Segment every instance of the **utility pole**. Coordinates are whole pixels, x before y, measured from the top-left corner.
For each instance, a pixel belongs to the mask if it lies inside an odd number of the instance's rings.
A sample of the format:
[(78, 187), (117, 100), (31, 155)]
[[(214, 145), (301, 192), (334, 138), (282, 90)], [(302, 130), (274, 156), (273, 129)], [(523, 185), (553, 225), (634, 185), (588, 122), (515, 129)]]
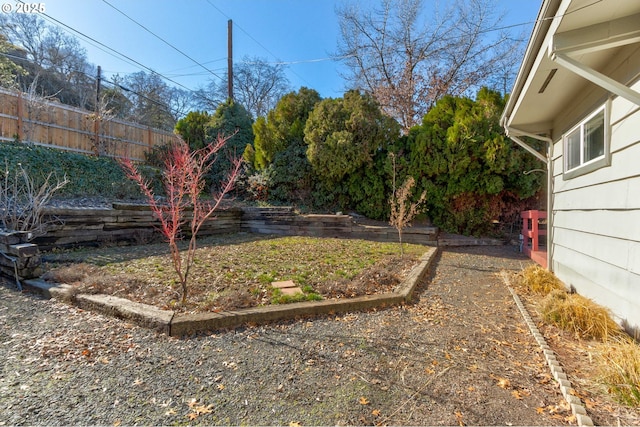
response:
[(233, 63), (232, 40), (232, 21), (230, 18), (228, 21), (228, 98), (233, 101)]
[(97, 66), (96, 92), (96, 98), (95, 113), (96, 115), (94, 123), (94, 151), (96, 155), (100, 156), (100, 124), (102, 111), (101, 110), (100, 91), (101, 93), (101, 66)]
[(101, 82), (101, 66), (98, 66), (97, 69), (96, 90), (96, 110), (100, 109), (99, 108), (100, 102)]

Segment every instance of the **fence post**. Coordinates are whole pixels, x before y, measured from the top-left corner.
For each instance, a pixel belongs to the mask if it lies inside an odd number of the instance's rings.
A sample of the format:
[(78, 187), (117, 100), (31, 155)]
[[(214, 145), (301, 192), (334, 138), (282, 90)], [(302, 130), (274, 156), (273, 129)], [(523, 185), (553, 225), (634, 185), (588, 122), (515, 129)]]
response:
[(96, 117), (94, 121), (94, 136), (95, 140), (94, 147), (96, 157), (101, 155), (100, 150), (100, 138), (99, 140), (100, 134), (100, 114), (96, 112)]
[(23, 139), (23, 109), (24, 111), (23, 103), (22, 92), (18, 90), (17, 103), (17, 136), (20, 141), (24, 140)]

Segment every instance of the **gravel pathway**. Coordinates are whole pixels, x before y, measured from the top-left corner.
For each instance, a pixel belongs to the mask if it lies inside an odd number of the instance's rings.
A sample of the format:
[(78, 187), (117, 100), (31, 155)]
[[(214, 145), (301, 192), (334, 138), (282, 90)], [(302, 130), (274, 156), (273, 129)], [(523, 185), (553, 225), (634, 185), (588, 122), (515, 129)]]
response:
[(525, 325), (510, 294), (497, 273), (503, 270), (519, 270), (529, 262), (510, 247), (483, 247), (443, 251), (433, 272), (417, 291), (414, 303), (405, 306), (370, 312), (301, 320), (175, 339), (57, 302), (19, 293), (7, 286), (0, 286), (0, 425), (167, 425), (171, 424), (248, 425), (548, 425), (569, 424), (571, 414), (549, 373), (538, 346)]

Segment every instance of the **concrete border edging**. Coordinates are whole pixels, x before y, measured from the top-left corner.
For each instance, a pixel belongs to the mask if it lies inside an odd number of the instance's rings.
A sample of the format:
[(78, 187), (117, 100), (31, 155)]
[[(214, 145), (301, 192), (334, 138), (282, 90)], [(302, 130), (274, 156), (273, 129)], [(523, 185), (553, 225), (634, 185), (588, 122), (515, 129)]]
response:
[[(438, 252), (438, 248), (431, 247), (422, 255), (419, 262), (393, 292), (346, 299), (315, 301), (257, 307), (217, 313), (204, 313), (185, 315), (177, 315), (174, 311), (162, 310), (150, 305), (135, 302), (114, 296), (99, 294), (94, 295), (80, 294), (75, 296), (75, 304), (79, 307), (130, 321), (144, 327), (157, 330), (174, 337), (213, 330), (238, 327), (245, 324), (261, 324), (286, 319), (367, 310), (401, 304), (410, 300), (419, 281), (425, 277)], [(54, 285), (39, 279), (25, 281), (24, 285), (48, 298), (72, 299), (72, 286), (64, 284)]]
[(590, 427), (594, 426), (593, 422), (586, 412), (586, 410), (580, 398), (576, 396), (571, 384), (559, 363), (555, 353), (548, 345), (544, 337), (540, 332), (524, 305), (517, 294), (510, 285), (510, 281), (505, 271), (500, 273), (504, 283), (510, 292), (518, 308), (536, 341), (543, 352), (546, 361), (553, 377), (558, 383), (562, 394), (567, 402), (570, 406), (572, 413), (576, 418), (578, 426)]

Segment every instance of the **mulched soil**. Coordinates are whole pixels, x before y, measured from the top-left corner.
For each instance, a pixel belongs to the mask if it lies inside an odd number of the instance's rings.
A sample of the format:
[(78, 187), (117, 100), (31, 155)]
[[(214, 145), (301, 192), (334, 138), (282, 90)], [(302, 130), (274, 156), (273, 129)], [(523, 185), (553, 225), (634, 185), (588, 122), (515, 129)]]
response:
[[(420, 285), (411, 304), (382, 310), (298, 320), (175, 339), (51, 300), (17, 292), (8, 285), (0, 288), (0, 359), (3, 363), (0, 379), (0, 425), (132, 424), (163, 425), (175, 424), (230, 425), (562, 425), (576, 424), (509, 292), (498, 274), (501, 270), (518, 271), (530, 263), (511, 247), (476, 247), (442, 251), (430, 276)], [(608, 402), (602, 395), (593, 394), (588, 397), (597, 403), (586, 410), (597, 424), (638, 424), (638, 413)], [(572, 355), (572, 338), (556, 335), (549, 344), (562, 347), (558, 358), (579, 393), (584, 393), (579, 379), (583, 358)]]

